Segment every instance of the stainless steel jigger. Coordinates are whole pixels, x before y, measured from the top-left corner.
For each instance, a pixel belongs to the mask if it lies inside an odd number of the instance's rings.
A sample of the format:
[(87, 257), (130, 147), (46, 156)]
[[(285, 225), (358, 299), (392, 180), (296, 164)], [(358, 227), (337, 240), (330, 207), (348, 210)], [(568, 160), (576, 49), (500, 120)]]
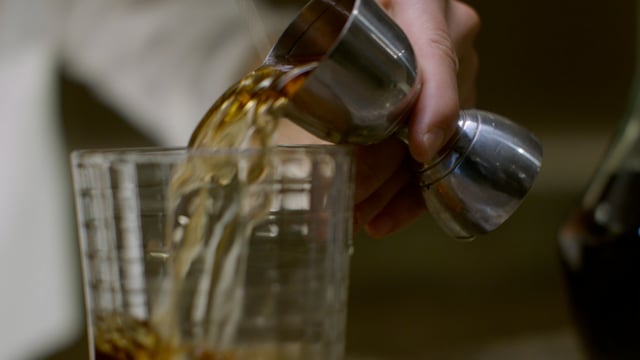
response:
[[(407, 142), (405, 120), (417, 97), (421, 84), (414, 52), (405, 34), (374, 0), (311, 0), (283, 33), (265, 60), (265, 64), (304, 64), (315, 62), (312, 66), (300, 69), (308, 75), (293, 94), (285, 109), (286, 115), (302, 127), (321, 138), (336, 143), (371, 144), (395, 135)], [(424, 198), (430, 213), (447, 233), (456, 238), (467, 239), (492, 231), (510, 217), (532, 186), (541, 166), (542, 148), (539, 142), (529, 131), (498, 115), (476, 110), (465, 110), (460, 113), (457, 132), (432, 163), (418, 165), (418, 172)]]

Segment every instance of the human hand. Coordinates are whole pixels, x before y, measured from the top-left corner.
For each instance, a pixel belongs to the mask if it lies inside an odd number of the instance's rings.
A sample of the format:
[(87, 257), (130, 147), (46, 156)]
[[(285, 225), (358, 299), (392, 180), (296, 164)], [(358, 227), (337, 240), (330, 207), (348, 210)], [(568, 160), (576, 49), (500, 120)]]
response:
[[(423, 87), (409, 121), (409, 151), (413, 158), (421, 162), (429, 161), (446, 142), (454, 132), (459, 109), (472, 106), (475, 100), (475, 80), (478, 63), (474, 42), (479, 26), (479, 17), (473, 9), (460, 1), (452, 0), (384, 0), (380, 2), (405, 32), (413, 46), (421, 72)], [(413, 180), (413, 170), (406, 146), (396, 139), (388, 139), (380, 143), (359, 147), (357, 153), (355, 208), (356, 228), (363, 228), (371, 237), (383, 237), (413, 222), (426, 210), (420, 189)]]
[[(475, 79), (477, 68), (477, 57), (473, 43), (479, 27), (479, 19), (474, 10), (464, 3), (454, 0), (388, 0), (380, 2), (406, 33), (413, 46), (421, 72), (423, 86), (409, 121), (409, 148), (396, 138), (390, 138), (376, 144), (356, 147), (355, 229), (364, 229), (371, 237), (383, 237), (408, 225), (426, 211), (420, 188), (414, 181), (414, 171), (411, 157), (421, 162), (429, 161), (445, 143), (454, 132), (459, 109), (472, 106), (475, 100)], [(280, 123), (277, 142), (282, 144), (291, 143), (305, 144), (326, 143), (288, 121)]]

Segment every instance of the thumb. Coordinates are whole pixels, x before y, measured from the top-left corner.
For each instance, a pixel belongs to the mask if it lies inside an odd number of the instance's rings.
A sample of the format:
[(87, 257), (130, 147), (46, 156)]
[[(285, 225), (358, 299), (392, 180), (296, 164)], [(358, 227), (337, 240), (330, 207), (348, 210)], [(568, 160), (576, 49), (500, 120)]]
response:
[(454, 46), (449, 34), (447, 21), (448, 1), (442, 0), (404, 0), (393, 2), (392, 12), (396, 20), (406, 33), (415, 51), (422, 78), (423, 88), (417, 100), (409, 126), (409, 145), (412, 156), (419, 161), (425, 162), (431, 160), (455, 131), (455, 126), (459, 111), (457, 76), (458, 61)]

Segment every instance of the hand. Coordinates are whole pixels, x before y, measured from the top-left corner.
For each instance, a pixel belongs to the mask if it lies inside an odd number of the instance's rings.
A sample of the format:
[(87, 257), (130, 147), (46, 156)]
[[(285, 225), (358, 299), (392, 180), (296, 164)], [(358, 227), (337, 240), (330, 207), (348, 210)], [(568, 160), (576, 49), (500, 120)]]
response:
[[(454, 0), (388, 0), (380, 2), (407, 34), (414, 48), (423, 79), (423, 88), (409, 122), (409, 147), (393, 137), (377, 144), (358, 147), (356, 151), (355, 229), (363, 228), (371, 237), (383, 237), (413, 222), (426, 210), (421, 191), (415, 181), (409, 149), (413, 158), (422, 162), (429, 161), (447, 141), (454, 131), (460, 107), (471, 107), (475, 100), (475, 79), (477, 68), (477, 58), (473, 43), (479, 27), (479, 19), (474, 10), (462, 2)], [(277, 143), (296, 143), (301, 144), (326, 143), (286, 120), (280, 124)]]
[[(413, 158), (422, 162), (429, 161), (453, 134), (460, 108), (472, 106), (475, 100), (475, 80), (478, 63), (474, 42), (479, 26), (479, 18), (473, 9), (460, 1), (452, 0), (386, 0), (380, 2), (406, 33), (413, 46), (422, 72), (423, 88), (409, 123), (409, 149)], [(357, 153), (355, 208), (356, 228), (363, 227), (372, 238), (385, 236), (413, 222), (426, 210), (420, 190), (413, 180), (413, 174), (405, 145), (394, 139), (389, 139), (381, 143), (358, 148)]]

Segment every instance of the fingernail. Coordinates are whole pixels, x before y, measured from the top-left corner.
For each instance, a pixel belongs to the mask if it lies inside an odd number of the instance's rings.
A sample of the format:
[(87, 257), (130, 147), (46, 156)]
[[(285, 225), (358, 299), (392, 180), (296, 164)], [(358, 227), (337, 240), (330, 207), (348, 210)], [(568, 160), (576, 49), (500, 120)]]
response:
[(442, 146), (444, 138), (444, 133), (442, 129), (438, 128), (434, 128), (427, 131), (422, 138), (423, 144), (425, 151), (425, 155), (423, 161), (429, 161), (433, 159)]

